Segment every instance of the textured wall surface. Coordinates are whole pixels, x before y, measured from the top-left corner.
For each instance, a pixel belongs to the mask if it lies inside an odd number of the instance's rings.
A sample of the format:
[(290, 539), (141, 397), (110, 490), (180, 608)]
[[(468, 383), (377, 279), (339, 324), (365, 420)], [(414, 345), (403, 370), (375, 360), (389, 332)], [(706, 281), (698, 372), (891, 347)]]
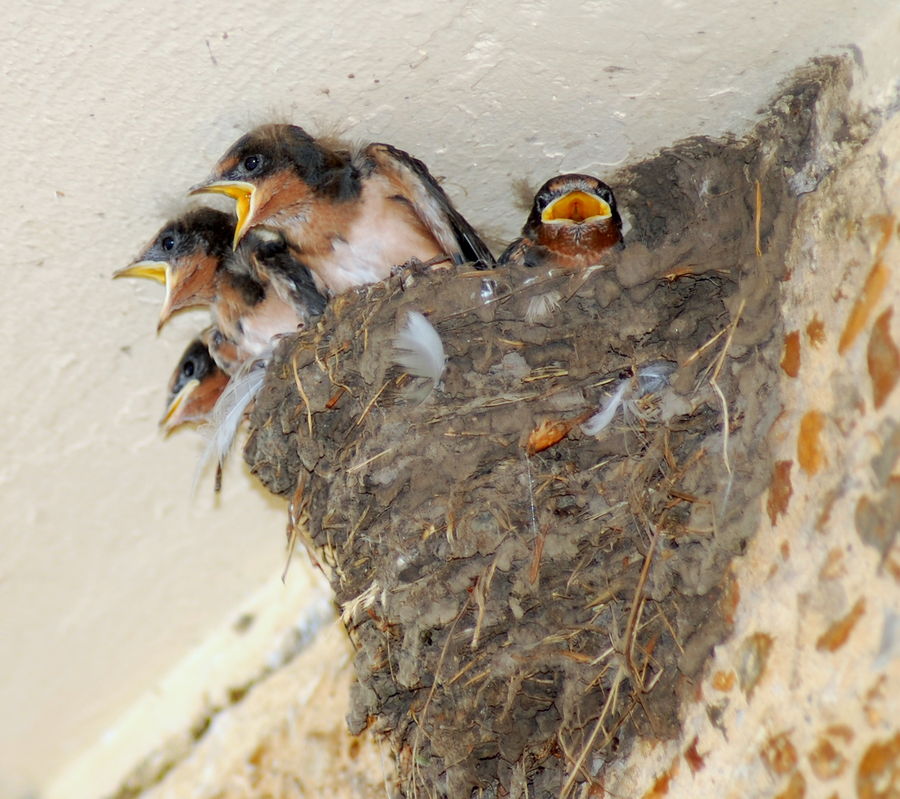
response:
[(886, 799), (900, 795), (900, 537), (900, 331), (895, 312), (900, 303), (900, 118), (895, 114), (859, 149), (824, 123), (817, 156), (808, 170), (825, 178), (803, 195), (780, 291), (785, 326), (780, 381), (781, 410), (769, 434), (775, 460), (767, 493), (762, 500), (763, 520), (745, 555), (731, 563), (728, 613), (734, 624), (732, 637), (718, 646), (695, 690), (695, 701), (683, 710), (683, 733), (678, 741), (640, 747), (607, 770), (604, 786), (611, 796), (681, 797), (851, 797)]
[[(39, 796), (58, 778), (58, 796), (95, 795), (115, 782), (129, 765), (126, 743), (85, 779), (76, 761), (87, 748), (118, 745), (117, 721), (139, 702), (153, 702), (161, 730), (178, 727), (193, 710), (166, 706), (165, 676), (218, 629), (229, 624), (282, 566), (283, 511), (233, 468), (220, 502), (189, 497), (199, 439), (187, 433), (164, 442), (155, 431), (167, 376), (190, 334), (205, 323), (200, 315), (183, 316), (156, 337), (157, 286), (110, 282), (109, 273), (129, 261), (181, 195), (244, 128), (274, 115), (359, 138), (388, 140), (423, 158), (472, 222), (498, 243), (511, 237), (521, 221), (511, 180), (522, 176), (534, 185), (560, 170), (599, 172), (688, 135), (746, 129), (780, 77), (811, 55), (853, 45), (866, 63), (871, 91), (861, 99), (883, 103), (893, 89), (900, 11), (892, 0), (856, 4), (765, 0), (755, 5), (637, 1), (625, 11), (609, 0), (576, 3), (519, 2), (423, 4), (399, 0), (376, 8), (349, 2), (234, 4), (225, 12), (212, 3), (121, 6), (111, 2), (44, 3), (4, 9), (0, 140), (7, 158), (0, 324), (6, 375), (0, 387), (5, 429), (0, 451), (0, 796)], [(299, 590), (271, 602), (304, 604)], [(143, 754), (141, 741), (130, 752), (135, 761)]]

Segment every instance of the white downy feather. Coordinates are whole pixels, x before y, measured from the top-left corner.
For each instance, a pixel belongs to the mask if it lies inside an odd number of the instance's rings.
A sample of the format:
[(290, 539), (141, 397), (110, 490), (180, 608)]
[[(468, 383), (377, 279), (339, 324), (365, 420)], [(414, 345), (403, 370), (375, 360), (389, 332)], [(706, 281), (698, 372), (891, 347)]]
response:
[(646, 364), (637, 371), (636, 378), (625, 378), (620, 380), (614, 393), (599, 405), (599, 411), (580, 426), (585, 435), (597, 436), (611, 423), (619, 409), (623, 406), (635, 416), (642, 417), (635, 400), (652, 393), (657, 393), (669, 385), (669, 379), (677, 367), (673, 362), (661, 360)]
[(596, 436), (607, 427), (615, 416), (622, 403), (624, 395), (629, 385), (630, 379), (622, 379), (616, 391), (600, 405), (598, 412), (580, 426), (585, 435)]
[(233, 376), (214, 406), (207, 423), (201, 430), (209, 439), (198, 464), (195, 480), (195, 487), (208, 463), (212, 460), (217, 464), (217, 468), (221, 469), (231, 449), (238, 430), (248, 408), (259, 392), (263, 384), (268, 364), (268, 358), (261, 358), (245, 364), (237, 374)]
[(440, 336), (424, 315), (417, 311), (408, 311), (406, 325), (397, 333), (393, 340), (395, 353), (394, 360), (412, 376), (426, 378), (432, 382), (432, 390), (438, 386), (445, 367), (446, 356)]
[(637, 374), (638, 382), (639, 396), (644, 396), (648, 394), (659, 392), (669, 384), (669, 379), (678, 367), (673, 361), (661, 360), (650, 362), (640, 367)]
[(549, 321), (554, 315), (560, 304), (561, 298), (560, 293), (554, 290), (550, 290), (534, 296), (529, 301), (525, 316), (525, 321), (531, 324)]

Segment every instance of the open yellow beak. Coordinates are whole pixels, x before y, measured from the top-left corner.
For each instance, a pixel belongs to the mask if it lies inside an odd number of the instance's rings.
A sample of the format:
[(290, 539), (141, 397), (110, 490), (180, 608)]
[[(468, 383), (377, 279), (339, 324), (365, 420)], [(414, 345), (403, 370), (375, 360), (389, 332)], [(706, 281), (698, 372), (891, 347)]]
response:
[(610, 206), (605, 201), (594, 195), (579, 191), (574, 191), (556, 199), (547, 206), (542, 213), (541, 218), (543, 222), (549, 222), (558, 221), (580, 223), (587, 221), (602, 220), (611, 217), (612, 213)]
[(237, 221), (234, 236), (233, 245), (235, 249), (242, 238), (248, 224), (253, 219), (255, 186), (251, 183), (240, 181), (215, 181), (207, 184), (201, 184), (192, 188), (189, 192), (190, 195), (209, 193), (223, 194), (235, 200), (236, 206)]
[(158, 424), (164, 431), (168, 432), (180, 422), (176, 415), (185, 402), (193, 392), (200, 385), (200, 381), (196, 379), (192, 379), (183, 387), (173, 399), (167, 408), (163, 417)]
[(153, 280), (166, 286), (167, 280), (167, 263), (155, 261), (139, 261), (117, 271), (113, 274), (113, 278), (128, 277), (144, 278)]
[(157, 333), (159, 333), (162, 328), (171, 316), (173, 312), (173, 303), (171, 285), (167, 283), (166, 290), (166, 296), (159, 315), (157, 327)]

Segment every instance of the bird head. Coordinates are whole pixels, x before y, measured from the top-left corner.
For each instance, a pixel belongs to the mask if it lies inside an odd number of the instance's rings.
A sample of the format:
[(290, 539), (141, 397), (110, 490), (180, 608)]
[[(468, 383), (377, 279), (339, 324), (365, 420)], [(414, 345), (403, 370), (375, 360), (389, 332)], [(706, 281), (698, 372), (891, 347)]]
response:
[(206, 420), (229, 380), (228, 376), (217, 366), (210, 353), (207, 341), (208, 333), (213, 329), (208, 329), (188, 345), (169, 381), (166, 410), (159, 424), (167, 434), (182, 424), (201, 422)]
[(229, 253), (233, 232), (233, 220), (228, 214), (208, 208), (200, 208), (188, 212), (164, 225), (130, 265), (114, 273), (113, 277), (136, 277), (156, 280), (166, 287), (166, 296), (160, 314), (158, 328), (162, 327), (175, 311), (191, 306), (211, 303), (215, 296), (215, 274), (224, 257)]
[(259, 225), (279, 226), (286, 217), (303, 217), (303, 207), (311, 195), (328, 190), (336, 184), (338, 173), (348, 167), (349, 157), (324, 146), (297, 125), (271, 124), (259, 127), (240, 138), (217, 163), (210, 177), (190, 190), (190, 194), (209, 193), (224, 194), (234, 200), (237, 217), (232, 245), (235, 249), (248, 230)]
[(555, 177), (546, 182), (537, 192), (529, 221), (540, 224), (563, 225), (573, 225), (601, 223), (611, 223), (620, 228), (621, 222), (612, 191), (605, 183), (589, 175), (575, 174), (563, 174)]

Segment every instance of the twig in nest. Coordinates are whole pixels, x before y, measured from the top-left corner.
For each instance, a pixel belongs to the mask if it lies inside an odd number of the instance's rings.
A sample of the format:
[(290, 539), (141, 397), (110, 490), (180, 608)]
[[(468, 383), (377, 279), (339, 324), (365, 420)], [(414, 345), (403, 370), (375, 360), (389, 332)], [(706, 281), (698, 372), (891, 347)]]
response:
[(478, 661), (480, 655), (476, 655), (453, 676), (450, 680), (445, 683), (448, 687), (453, 684), (472, 668)]
[(595, 264), (584, 269), (580, 270), (570, 275), (568, 282), (569, 291), (563, 297), (563, 302), (568, 302), (585, 284), (590, 277), (597, 272), (608, 268), (603, 264)]
[(362, 423), (379, 397), (389, 385), (390, 381), (388, 379), (366, 406), (362, 413), (355, 423), (357, 427)]
[(662, 620), (669, 632), (673, 640), (673, 642), (681, 654), (684, 655), (684, 649), (679, 641), (677, 633), (665, 613), (660, 608), (658, 615)]
[(318, 347), (314, 352), (314, 359), (319, 368), (329, 379), (332, 384), (339, 387), (352, 394), (348, 386), (337, 381), (334, 375), (334, 367), (328, 365), (327, 360), (332, 359), (336, 363), (340, 354), (350, 349), (350, 342), (344, 341), (335, 349), (329, 350), (325, 355), (325, 361), (320, 357)]
[(539, 576), (541, 559), (546, 537), (546, 529), (542, 528), (536, 535), (532, 560), (529, 571), (529, 581), (533, 586), (537, 581)]
[(464, 683), (462, 687), (467, 688), (471, 686), (484, 679), (492, 673), (491, 667), (475, 675)]
[[(435, 693), (439, 680), (440, 671), (442, 667), (455, 631), (457, 625), (468, 609), (472, 595), (468, 595), (462, 607), (448, 630), (446, 638), (439, 658), (434, 670), (434, 678), (425, 702), (423, 705), (421, 714), (417, 722), (417, 729), (426, 735), (428, 734), (424, 732), (424, 724), (427, 714), (428, 709)], [(419, 744), (417, 739), (414, 749)]]
[(629, 674), (637, 689), (642, 692), (646, 690), (643, 681), (634, 665), (633, 654), (639, 620), (644, 604), (644, 598), (643, 591), (646, 584), (659, 535), (659, 522), (652, 526), (652, 533), (649, 545), (635, 590), (626, 628), (624, 652)]
[(361, 469), (376, 460), (393, 451), (394, 447), (389, 447), (389, 448), (371, 457), (360, 463), (348, 468), (346, 473), (352, 473)]
[(332, 410), (336, 406), (340, 399), (346, 391), (345, 387), (339, 386), (336, 392), (330, 397), (325, 406), (327, 410)]
[(761, 224), (762, 204), (763, 204), (761, 184), (758, 178), (755, 182), (755, 217), (754, 221), (755, 241), (755, 252), (758, 258), (762, 256), (761, 243)]
[(296, 355), (292, 358), (291, 363), (295, 384), (302, 399), (303, 399), (306, 411), (307, 423), (308, 431), (311, 438), (313, 435), (313, 422), (310, 403), (302, 384), (297, 368)]
[(673, 282), (684, 276), (699, 274), (696, 270), (703, 268), (697, 264), (684, 264), (682, 265), (678, 265), (662, 275), (660, 278)]
[(530, 374), (521, 379), (521, 383), (527, 383), (554, 378), (567, 376), (569, 372), (567, 368), (556, 366), (542, 366), (532, 370)]
[[(286, 580), (286, 576), (291, 562), (302, 521), (302, 516), (306, 513), (308, 502), (305, 497), (306, 477), (301, 473), (298, 478), (296, 488), (288, 509), (288, 519), (287, 532), (288, 542), (285, 566), (281, 577), (283, 584)], [(321, 570), (321, 566), (310, 547), (307, 545), (308, 552), (314, 564)]]
[(717, 381), (732, 341), (734, 333), (739, 322), (747, 299), (742, 299), (731, 325), (729, 325), (727, 337), (710, 379), (710, 384), (718, 396), (722, 405), (723, 423), (723, 461), (729, 477), (724, 496), (722, 509), (723, 513), (729, 497), (733, 478), (733, 474), (728, 453), (728, 447), (730, 435), (730, 419), (727, 401)]
[(498, 552), (487, 569), (480, 575), (472, 592), (477, 608), (476, 621), (470, 646), (473, 651), (477, 649), (480, 638), (480, 634), (486, 609), (487, 596), (496, 568), (500, 548), (498, 545)]
[[(580, 773), (582, 773), (584, 762), (589, 752), (593, 750), (596, 739), (611, 708), (618, 696), (620, 685), (625, 676), (625, 671), (622, 666), (619, 666), (603, 708), (588, 739), (585, 743), (578, 757), (573, 765), (569, 776), (564, 784), (560, 793), (560, 799), (566, 799)], [(590, 780), (590, 774), (585, 774), (586, 778)]]
[(370, 502), (365, 509), (357, 521), (351, 529), (347, 537), (347, 541), (345, 545), (346, 550), (352, 551), (353, 542), (358, 531), (362, 526), (368, 516), (372, 506)]
[(301, 505), (305, 487), (305, 481), (302, 474), (298, 478), (294, 493), (288, 509), (288, 523), (286, 532), (288, 540), (286, 562), (281, 578), (284, 583), (286, 576), (295, 547), (298, 531), (297, 527), (299, 519)]
[(535, 555), (536, 561), (533, 559), (531, 570), (534, 576), (531, 580), (533, 585), (537, 577), (536, 570), (539, 566), (540, 559), (543, 549), (543, 538), (540, 533), (537, 522), (534, 483), (534, 479), (532, 473), (530, 460), (524, 451), (522, 457), (525, 463), (527, 476), (528, 486), (529, 509), (531, 529), (535, 539)]
[(721, 337), (726, 334), (728, 328), (723, 328), (714, 335), (705, 343), (692, 353), (682, 364), (682, 366), (688, 365), (698, 358), (705, 350), (709, 348)]

